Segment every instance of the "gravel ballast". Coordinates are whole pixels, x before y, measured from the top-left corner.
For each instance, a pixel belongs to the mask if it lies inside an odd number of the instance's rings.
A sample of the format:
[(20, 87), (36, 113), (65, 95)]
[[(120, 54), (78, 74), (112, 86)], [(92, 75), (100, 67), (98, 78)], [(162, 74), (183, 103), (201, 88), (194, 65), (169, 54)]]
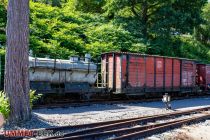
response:
[[(188, 99), (182, 100), (172, 101), (172, 107), (174, 110), (165, 110), (164, 105), (161, 101), (151, 102), (135, 103), (113, 104), (107, 104), (109, 105), (101, 104), (94, 104), (89, 106), (73, 107), (64, 108), (46, 109), (41, 109), (33, 110), (32, 115), (32, 119), (25, 123), (18, 126), (6, 125), (2, 128), (0, 130), (17, 129), (26, 129), (47, 128), (55, 126), (73, 125), (90, 123), (104, 121), (123, 119), (150, 115), (167, 113), (172, 112), (175, 110), (179, 110), (189, 109), (201, 107), (210, 106), (210, 98), (200, 98), (196, 99)], [(162, 134), (154, 138), (162, 137)]]

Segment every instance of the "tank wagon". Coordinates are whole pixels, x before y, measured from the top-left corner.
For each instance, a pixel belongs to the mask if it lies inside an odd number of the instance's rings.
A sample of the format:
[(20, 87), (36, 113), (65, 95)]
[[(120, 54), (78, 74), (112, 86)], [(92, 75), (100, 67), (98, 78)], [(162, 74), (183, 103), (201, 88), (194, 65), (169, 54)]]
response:
[(97, 78), (97, 65), (89, 60), (91, 59), (90, 55), (86, 55), (84, 60), (79, 60), (79, 58), (75, 56), (76, 57), (70, 57), (70, 59), (68, 60), (57, 59), (41, 58), (33, 57), (29, 57), (29, 71), (30, 83), (31, 89), (37, 90), (37, 92), (44, 93), (79, 93), (90, 92), (92, 86), (94, 85)]
[(178, 58), (170, 57), (164, 57), (160, 56), (139, 54), (135, 53), (113, 52), (108, 52), (110, 53), (105, 53), (101, 55), (102, 63), (101, 70), (102, 68), (102, 78), (103, 86), (107, 87), (107, 89), (115, 94), (123, 93), (127, 95), (162, 95), (162, 93), (168, 93), (177, 95), (178, 94), (184, 94), (197, 93), (201, 90), (199, 86), (196, 82), (197, 74), (201, 75), (201, 73), (206, 77), (205, 83), (200, 83), (200, 85), (207, 89), (210, 78), (209, 75), (210, 71), (210, 66), (206, 67), (204, 64), (205, 70), (201, 69), (201, 71), (197, 73), (196, 68), (197, 70), (197, 62), (194, 60)]

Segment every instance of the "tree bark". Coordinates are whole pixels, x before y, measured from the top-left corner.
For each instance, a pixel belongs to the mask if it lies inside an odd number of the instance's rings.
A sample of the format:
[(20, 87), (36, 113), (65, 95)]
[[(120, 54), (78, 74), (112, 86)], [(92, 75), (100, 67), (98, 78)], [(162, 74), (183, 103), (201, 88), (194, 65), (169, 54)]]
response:
[(29, 74), (28, 70), (29, 66), (28, 52), (29, 40), (29, 0), (9, 0), (8, 4), (7, 27), (6, 33), (7, 35), (6, 61), (5, 78), (5, 86), (4, 88), (6, 93), (9, 98), (11, 112), (10, 113), (9, 121), (19, 123), (17, 122), (29, 120), (31, 115), (29, 96), (30, 85), (29, 84)]

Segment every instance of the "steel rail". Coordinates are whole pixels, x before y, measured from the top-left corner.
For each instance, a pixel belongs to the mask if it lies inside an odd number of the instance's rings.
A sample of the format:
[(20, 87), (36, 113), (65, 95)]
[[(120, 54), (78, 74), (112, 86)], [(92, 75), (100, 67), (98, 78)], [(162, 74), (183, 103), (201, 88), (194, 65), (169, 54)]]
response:
[[(55, 139), (58, 140), (84, 140), (101, 139), (105, 138), (104, 139), (108, 138), (111, 139), (110, 136), (114, 136), (116, 137), (112, 139), (120, 140), (123, 139), (128, 140), (126, 139), (131, 139), (142, 138), (156, 133), (154, 132), (159, 132), (162, 130), (159, 129), (163, 129), (162, 131), (170, 129), (178, 127), (181, 125), (194, 122), (196, 121), (200, 121), (205, 119), (210, 118), (210, 114), (206, 114), (198, 117), (194, 117), (185, 119), (172, 121), (161, 123), (148, 125), (144, 126), (140, 126), (128, 128), (114, 130), (97, 133), (88, 134), (75, 136), (61, 138)], [(168, 126), (171, 126), (169, 129)], [(155, 130), (157, 131), (154, 131)], [(123, 136), (120, 136), (121, 135)], [(118, 136), (120, 137), (117, 137)]]
[[(102, 131), (106, 131), (114, 129), (117, 129), (134, 125), (139, 124), (144, 124), (148, 122), (153, 122), (159, 119), (160, 120), (166, 119), (172, 117), (176, 117), (182, 115), (186, 115), (194, 113), (198, 113), (204, 111), (210, 110), (210, 107), (205, 107), (201, 108), (182, 111), (178, 111), (170, 113), (164, 114), (147, 116), (132, 118), (128, 119), (116, 120), (112, 121), (100, 122), (95, 123), (85, 124), (70, 126), (53, 127), (49, 128), (33, 129), (29, 131), (38, 131), (49, 130), (53, 130), (54, 133), (59, 131), (59, 132), (67, 130), (84, 129), (86, 130), (81, 130), (69, 133), (64, 134), (64, 137), (76, 136), (78, 135), (98, 132)], [(47, 137), (49, 138), (44, 138), (41, 140), (46, 140), (60, 138), (62, 137)], [(3, 139), (14, 139), (16, 138), (12, 138), (6, 137), (4, 135), (0, 135), (0, 138)], [(25, 137), (18, 137), (17, 139), (20, 139)]]
[(119, 137), (113, 138), (113, 140), (133, 140), (142, 138), (150, 136), (158, 133), (168, 131), (166, 130), (178, 128), (186, 124), (189, 124), (195, 122), (199, 122), (210, 118), (210, 114), (205, 114), (203, 115), (198, 117), (194, 117), (187, 119), (182, 120), (177, 122), (175, 121), (176, 122), (171, 122), (171, 123), (160, 126), (159, 126), (145, 130), (137, 132), (127, 134)]
[[(206, 111), (210, 109), (210, 107), (206, 107), (204, 108), (194, 109), (185, 111), (181, 111), (170, 113), (158, 115), (142, 117), (138, 118), (130, 119), (120, 120), (117, 122), (110, 121), (113, 123), (107, 122), (105, 122), (98, 126), (97, 123), (95, 123), (96, 125), (87, 129), (73, 132), (67, 133), (62, 136), (63, 137), (67, 137), (81, 135), (93, 133), (97, 133), (101, 131), (105, 131), (127, 127), (140, 124), (145, 124), (149, 122), (154, 122), (157, 120), (161, 120), (173, 117), (176, 117), (182, 115), (188, 115), (194, 113), (198, 113), (202, 111)], [(62, 138), (58, 136), (54, 137), (50, 137), (42, 139), (43, 140), (48, 140)], [(92, 124), (87, 124), (90, 125)]]

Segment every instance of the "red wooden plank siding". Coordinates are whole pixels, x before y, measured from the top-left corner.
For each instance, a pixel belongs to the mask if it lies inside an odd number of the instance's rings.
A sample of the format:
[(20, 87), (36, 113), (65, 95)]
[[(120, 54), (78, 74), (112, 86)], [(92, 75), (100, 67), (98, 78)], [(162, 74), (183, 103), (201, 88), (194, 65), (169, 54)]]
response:
[(202, 64), (198, 64), (197, 67), (197, 73), (196, 84), (202, 87), (203, 88), (207, 87), (206, 86), (206, 75), (207, 77), (206, 73), (207, 75), (206, 69), (206, 65)]
[(138, 82), (138, 67), (137, 62), (138, 64), (136, 57), (134, 56), (130, 56), (129, 59), (129, 77), (127, 78), (129, 78), (128, 82), (129, 86), (134, 87), (136, 87)]
[(116, 65), (116, 87), (117, 89), (121, 89), (121, 56), (120, 55), (116, 55), (116, 61), (115, 59), (116, 63), (115, 62)]
[(106, 79), (106, 57), (107, 56), (103, 55), (101, 60), (102, 60), (101, 70), (102, 78), (102, 82), (104, 87), (105, 87), (107, 82)]
[(165, 72), (165, 87), (166, 91), (170, 91), (172, 86), (172, 59), (166, 59), (165, 62), (165, 69), (166, 67)]
[(182, 86), (186, 87), (190, 87), (194, 86), (194, 82), (195, 78), (194, 80), (195, 76), (194, 71), (194, 66), (193, 62), (189, 61), (183, 61), (182, 66)]
[(144, 57), (138, 57), (138, 64), (139, 62), (138, 69), (139, 69), (138, 72), (138, 80), (140, 81), (139, 85), (140, 87), (144, 87), (145, 85), (145, 77), (146, 79), (145, 70), (145, 62)]
[(126, 80), (126, 76), (127, 78), (126, 73), (126, 63), (127, 65), (126, 55), (123, 55), (122, 58), (121, 66), (122, 68), (121, 67), (122, 71), (121, 77), (122, 75), (121, 79), (122, 77), (121, 81), (122, 79), (122, 88), (125, 88)]
[(128, 78), (129, 76), (128, 82), (131, 87), (143, 87), (145, 84), (145, 69), (144, 58), (141, 56), (130, 56), (129, 61), (129, 74)]
[(163, 77), (164, 73), (164, 59), (162, 58), (156, 58), (156, 88), (163, 88), (163, 82), (164, 84), (163, 80), (164, 81)]
[(154, 57), (146, 57), (146, 84), (147, 88), (153, 88), (154, 86)]
[(109, 79), (108, 86), (109, 88), (113, 88), (113, 56), (112, 55), (108, 55), (108, 62), (109, 66), (108, 67), (109, 70), (108, 75), (108, 81)]
[(177, 59), (173, 59), (174, 63), (173, 61), (174, 67), (173, 74), (174, 72), (173, 79), (173, 87), (175, 91), (176, 89), (179, 90), (180, 86), (180, 77), (181, 71), (180, 70), (181, 60)]
[(206, 67), (206, 81), (207, 85), (210, 85), (210, 66), (208, 64)]

